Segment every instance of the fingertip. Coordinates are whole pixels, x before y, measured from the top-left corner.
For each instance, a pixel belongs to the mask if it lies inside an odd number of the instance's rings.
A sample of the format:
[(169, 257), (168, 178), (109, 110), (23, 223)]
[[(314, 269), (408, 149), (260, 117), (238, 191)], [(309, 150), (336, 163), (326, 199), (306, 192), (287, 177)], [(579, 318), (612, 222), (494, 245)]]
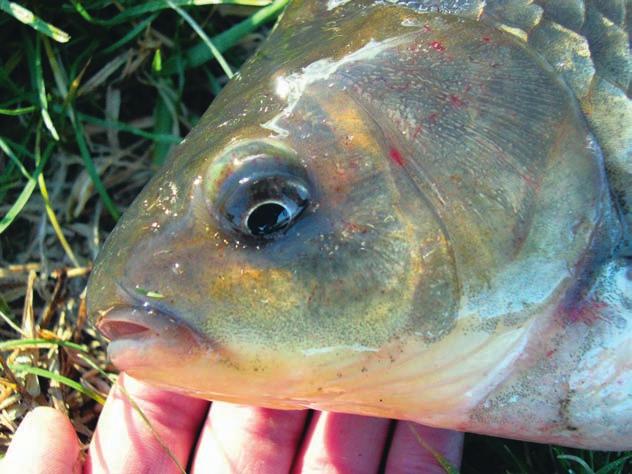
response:
[(289, 471), (302, 435), (307, 415), (306, 410), (276, 410), (238, 405), (222, 402), (214, 402), (203, 427), (198, 441), (193, 469), (193, 473), (218, 472), (243, 472), (276, 473)]
[(179, 472), (187, 463), (196, 435), (208, 409), (208, 402), (163, 390), (133, 378), (125, 374), (121, 374), (112, 389), (104, 406), (92, 439), (84, 469), (86, 474), (141, 472)]
[(306, 434), (304, 442), (295, 462), (293, 472), (314, 472), (366, 473), (377, 472), (383, 455), (391, 423), (388, 419), (329, 412), (316, 412)]
[(52, 474), (72, 473), (77, 472), (80, 461), (81, 444), (69, 419), (63, 414), (57, 410), (49, 407), (37, 407), (26, 415), (15, 433), (1, 466), (3, 472), (38, 473), (44, 472)]

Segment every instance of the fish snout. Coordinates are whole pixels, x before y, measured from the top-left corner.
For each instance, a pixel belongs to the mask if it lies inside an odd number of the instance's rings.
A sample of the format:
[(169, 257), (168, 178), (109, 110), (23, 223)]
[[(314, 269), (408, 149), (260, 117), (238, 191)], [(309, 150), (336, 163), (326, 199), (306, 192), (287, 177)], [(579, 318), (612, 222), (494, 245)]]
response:
[(179, 318), (169, 313), (144, 304), (140, 306), (116, 306), (106, 311), (96, 319), (96, 326), (101, 333), (111, 341), (108, 348), (108, 356), (119, 369), (127, 371), (143, 367), (161, 365), (165, 367), (171, 367), (183, 364), (187, 359), (207, 350), (208, 345), (198, 334)]

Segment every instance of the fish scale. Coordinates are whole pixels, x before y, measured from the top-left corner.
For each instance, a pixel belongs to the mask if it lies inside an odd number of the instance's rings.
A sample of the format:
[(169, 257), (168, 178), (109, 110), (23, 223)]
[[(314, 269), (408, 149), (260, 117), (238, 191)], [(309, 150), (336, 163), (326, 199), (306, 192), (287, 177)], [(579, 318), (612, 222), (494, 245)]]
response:
[(621, 250), (623, 254), (632, 255), (632, 136), (632, 126), (622, 128), (621, 124), (632, 124), (632, 102), (629, 98), (632, 74), (632, 57), (630, 53), (630, 37), (632, 3), (625, 0), (493, 0), (440, 2), (431, 0), (421, 1), (403, 1), (385, 1), (389, 4), (398, 4), (420, 11), (437, 11), (487, 21), (525, 41), (547, 60), (550, 65), (560, 74), (575, 93), (587, 120), (602, 149), (608, 172), (611, 178), (611, 188), (627, 223), (626, 240)]

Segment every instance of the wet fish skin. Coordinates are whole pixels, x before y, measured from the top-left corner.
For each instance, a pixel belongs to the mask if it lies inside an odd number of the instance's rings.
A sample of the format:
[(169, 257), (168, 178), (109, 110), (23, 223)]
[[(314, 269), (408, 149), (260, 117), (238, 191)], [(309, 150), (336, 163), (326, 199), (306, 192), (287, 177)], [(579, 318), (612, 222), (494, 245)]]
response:
[[(604, 25), (626, 32), (627, 23), (616, 2), (564, 2), (492, 1), (324, 2), (294, 1), (268, 41), (218, 97), (196, 127), (126, 213), (102, 250), (88, 289), (88, 304), (100, 328), (114, 338), (109, 353), (119, 368), (156, 384), (199, 396), (279, 408), (309, 407), (414, 420), (436, 426), (591, 448), (626, 449), (632, 448), (632, 343), (632, 289), (629, 256), (630, 126), (627, 68), (617, 32), (596, 45)], [(247, 190), (257, 178), (276, 190), (280, 177), (293, 191), (303, 186), (309, 191), (309, 204), (287, 229), (267, 239), (249, 237), (229, 210), (257, 194)]]

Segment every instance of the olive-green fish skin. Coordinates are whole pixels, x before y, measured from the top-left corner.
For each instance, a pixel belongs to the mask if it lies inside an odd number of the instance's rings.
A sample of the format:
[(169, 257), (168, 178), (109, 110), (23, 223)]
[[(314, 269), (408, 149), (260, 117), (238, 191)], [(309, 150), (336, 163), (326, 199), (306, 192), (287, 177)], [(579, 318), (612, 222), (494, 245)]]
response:
[(98, 327), (113, 340), (108, 353), (119, 368), (150, 382), (197, 396), (279, 408), (305, 407), (413, 420), (435, 426), (596, 449), (632, 449), (632, 270), (630, 259), (632, 113), (628, 97), (630, 69), (628, 13), (622, 1), (444, 1), (294, 0), (264, 46), (242, 68), (121, 219), (101, 251), (88, 287), (88, 308)]

